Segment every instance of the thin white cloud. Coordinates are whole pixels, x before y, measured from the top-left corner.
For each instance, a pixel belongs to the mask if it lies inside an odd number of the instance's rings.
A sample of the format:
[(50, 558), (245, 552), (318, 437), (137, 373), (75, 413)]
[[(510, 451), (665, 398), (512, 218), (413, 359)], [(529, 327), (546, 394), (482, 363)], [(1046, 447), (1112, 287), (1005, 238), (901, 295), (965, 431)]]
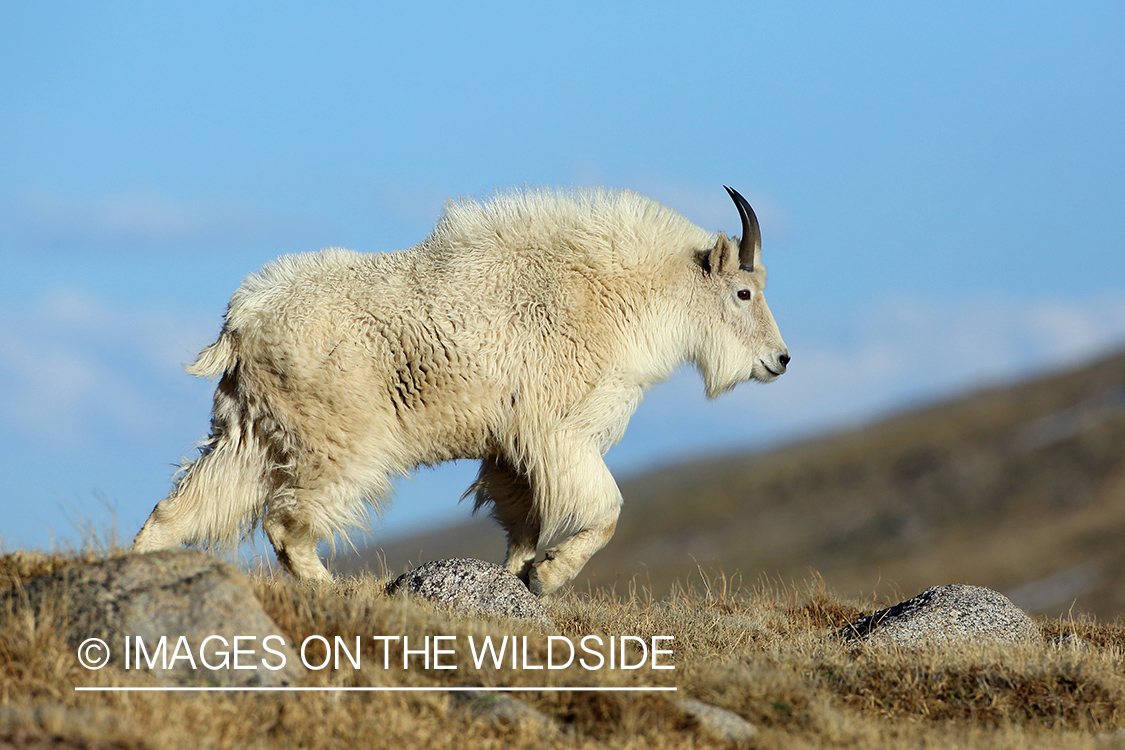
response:
[(384, 185), (374, 190), (372, 196), (372, 208), (394, 216), (402, 224), (419, 224), (424, 225), (436, 222), (446, 201), (453, 197), (436, 185)]
[(316, 235), (314, 223), (304, 219), (273, 216), (252, 206), (212, 201), (180, 200), (156, 191), (136, 191), (89, 197), (81, 197), (54, 190), (33, 189), (11, 196), (0, 205), (0, 218), (8, 227), (8, 235), (28, 247), (40, 249), (70, 249), (91, 247), (125, 249), (151, 249), (237, 245), (256, 241), (290, 237), (295, 233)]
[(0, 423), (12, 434), (24, 435), (49, 447), (80, 446), (84, 441), (104, 440), (107, 433), (140, 441), (166, 425), (170, 414), (183, 412), (176, 399), (182, 398), (188, 377), (179, 368), (215, 334), (207, 324), (158, 311), (115, 309), (75, 290), (56, 290), (30, 311), (0, 310), (0, 368), (5, 386), (0, 393)]

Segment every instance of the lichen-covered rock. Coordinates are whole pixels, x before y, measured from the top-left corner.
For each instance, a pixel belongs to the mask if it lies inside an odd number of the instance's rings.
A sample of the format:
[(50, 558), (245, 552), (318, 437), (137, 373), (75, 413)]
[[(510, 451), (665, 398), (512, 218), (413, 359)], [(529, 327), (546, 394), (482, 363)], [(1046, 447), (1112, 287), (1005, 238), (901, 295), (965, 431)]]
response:
[(686, 714), (694, 719), (702, 732), (716, 739), (727, 742), (745, 742), (754, 737), (758, 731), (756, 727), (734, 712), (694, 699), (687, 698), (676, 701), (676, 705)]
[(550, 717), (539, 711), (520, 699), (488, 691), (463, 691), (451, 693), (451, 704), (466, 707), (474, 718), (500, 725), (526, 726), (541, 733), (553, 735), (559, 731), (558, 724)]
[[(27, 605), (40, 612), (47, 608), (63, 622), (68, 643), (94, 661), (99, 661), (103, 650), (97, 643), (86, 655), (80, 647), (95, 638), (104, 642), (109, 652), (109, 665), (126, 668), (126, 637), (130, 646), (129, 669), (151, 674), (160, 684), (191, 685), (273, 686), (290, 683), (306, 673), (297, 655), (278, 626), (265, 612), (245, 576), (237, 567), (199, 552), (184, 550), (115, 557), (88, 564), (76, 564), (29, 581), (24, 588)], [(146, 660), (138, 671), (136, 645), (138, 637), (154, 666)], [(163, 652), (159, 652), (161, 637), (165, 637)], [(235, 655), (236, 646), (243, 652)]]
[(399, 577), (386, 588), (389, 594), (404, 593), (426, 599), (458, 615), (465, 616), (485, 615), (495, 617), (527, 620), (549, 629), (555, 626), (542, 603), (521, 580), (501, 566), (475, 559), (456, 558), (429, 562)]
[(0, 707), (0, 748), (6, 750), (101, 750), (108, 748), (143, 747), (145, 739), (112, 712), (59, 704), (10, 707)]
[(850, 640), (889, 644), (908, 648), (959, 643), (1011, 643), (1031, 641), (1039, 636), (1039, 630), (1031, 619), (1003, 595), (988, 588), (964, 585), (934, 586), (910, 599), (859, 619), (837, 632), (838, 636)]
[(1086, 651), (1092, 648), (1091, 643), (1081, 636), (1073, 632), (1069, 632), (1054, 637), (1049, 640), (1050, 644), (1060, 649), (1069, 649), (1075, 651)]
[(1125, 728), (1120, 728), (1115, 730), (1101, 733), (1094, 736), (1094, 741), (1097, 747), (1114, 748), (1125, 748)]

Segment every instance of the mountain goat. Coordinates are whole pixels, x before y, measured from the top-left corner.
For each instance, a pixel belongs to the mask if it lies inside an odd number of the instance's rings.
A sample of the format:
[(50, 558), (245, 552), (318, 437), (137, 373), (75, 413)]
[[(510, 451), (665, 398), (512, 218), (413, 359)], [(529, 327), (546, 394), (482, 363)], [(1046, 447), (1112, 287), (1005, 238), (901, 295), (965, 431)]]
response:
[[(622, 498), (602, 456), (621, 437), (645, 390), (687, 361), (696, 364), (711, 398), (746, 380), (774, 381), (791, 360), (764, 297), (758, 221), (742, 195), (727, 187), (742, 219), (741, 241), (705, 231), (670, 209), (633, 192), (524, 190), (479, 201), (450, 202), (430, 236), (410, 250), (369, 255), (336, 248), (277, 259), (246, 279), (229, 302), (222, 333), (187, 370), (195, 376), (217, 377), (210, 436), (179, 474), (169, 497), (158, 504), (135, 539), (135, 550), (146, 551), (192, 544), (229, 547), (260, 523), (284, 567), (298, 579), (330, 579), (317, 553), (317, 544), (366, 521), (368, 503), (377, 507), (388, 496), (392, 476), (459, 457), (481, 459), (480, 473), (471, 488), (477, 508), (488, 505), (508, 537), (506, 567), (539, 595), (549, 593), (573, 578), (614, 533)], [(536, 563), (539, 546), (559, 541)]]

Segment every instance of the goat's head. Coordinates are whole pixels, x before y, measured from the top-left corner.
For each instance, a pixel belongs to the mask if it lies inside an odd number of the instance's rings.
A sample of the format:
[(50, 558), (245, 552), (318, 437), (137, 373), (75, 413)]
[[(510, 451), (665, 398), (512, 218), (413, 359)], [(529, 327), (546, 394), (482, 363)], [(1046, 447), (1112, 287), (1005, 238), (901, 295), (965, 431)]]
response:
[(773, 381), (786, 371), (790, 355), (764, 297), (766, 273), (761, 263), (761, 235), (758, 221), (749, 203), (736, 191), (728, 187), (727, 191), (738, 209), (742, 224), (742, 234), (736, 243), (720, 232), (714, 246), (698, 253), (697, 258), (700, 273), (697, 279), (704, 330), (696, 361), (704, 377), (708, 395), (713, 397), (746, 380)]

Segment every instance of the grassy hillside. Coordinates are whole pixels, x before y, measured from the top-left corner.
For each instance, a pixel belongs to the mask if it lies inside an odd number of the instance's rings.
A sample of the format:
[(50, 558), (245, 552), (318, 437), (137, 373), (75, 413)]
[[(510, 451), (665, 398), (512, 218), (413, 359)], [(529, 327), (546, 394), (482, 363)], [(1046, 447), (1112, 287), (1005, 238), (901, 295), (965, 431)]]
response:
[[(1125, 718), (1125, 684), (1120, 669), (1125, 630), (1120, 624), (1044, 620), (1036, 642), (1002, 648), (979, 645), (915, 652), (870, 647), (854, 650), (830, 634), (874, 605), (835, 596), (817, 586), (734, 588), (726, 578), (699, 578), (658, 600), (642, 587), (631, 592), (564, 593), (546, 603), (560, 634), (576, 641), (585, 636), (670, 636), (672, 670), (592, 670), (574, 666), (550, 671), (476, 665), (463, 647), (444, 662), (457, 669), (401, 668), (397, 651), (388, 669), (373, 635), (399, 634), (418, 644), (425, 637), (528, 637), (530, 664), (546, 663), (546, 633), (516, 622), (451, 617), (427, 605), (383, 594), (385, 582), (365, 575), (322, 587), (298, 584), (285, 577), (252, 576), (255, 593), (290, 644), (314, 635), (363, 640), (361, 664), (308, 673), (298, 686), (316, 688), (408, 687), (418, 692), (188, 693), (76, 692), (75, 687), (146, 687), (155, 684), (148, 672), (110, 667), (96, 671), (85, 670), (63, 638), (75, 617), (60, 600), (32, 610), (18, 592), (31, 577), (74, 563), (72, 558), (14, 555), (0, 557), (0, 748), (139, 748), (408, 747), (617, 748), (804, 747), (1079, 748), (1116, 747)], [(689, 698), (736, 713), (759, 729), (751, 741), (736, 745), (711, 735), (683, 706)], [(534, 688), (612, 687), (676, 687), (676, 692), (547, 691)], [(514, 692), (471, 696), (446, 690), (471, 686), (514, 688)], [(1083, 637), (1080, 645), (1052, 645), (1053, 637), (1072, 632)]]
[[(517, 622), (451, 617), (429, 605), (383, 594), (388, 577), (361, 572), (334, 585), (309, 587), (280, 575), (252, 574), (254, 592), (290, 644), (315, 636), (363, 639), (363, 666), (310, 672), (298, 686), (316, 688), (411, 688), (412, 692), (195, 693), (77, 692), (74, 687), (149, 686), (153, 678), (145, 672), (82, 668), (66, 636), (76, 623), (64, 600), (33, 610), (20, 591), (34, 576), (119, 551), (97, 551), (69, 557), (25, 552), (0, 557), (0, 748), (518, 747), (794, 747), (1093, 748), (1125, 745), (1125, 620), (1125, 508), (1125, 354), (1068, 373), (987, 392), (848, 432), (766, 453), (677, 466), (624, 484), (625, 510), (616, 536), (575, 582), (545, 604), (560, 634), (575, 641), (587, 636), (671, 636), (675, 670), (520, 669), (473, 662), (464, 647), (451, 657), (457, 669), (385, 667), (376, 635), (453, 638), (527, 636), (529, 664), (546, 662), (547, 633)], [(849, 647), (831, 634), (858, 616), (931, 585), (958, 581), (1005, 590), (1023, 607), (1040, 613), (1041, 638), (1019, 646), (907, 650)], [(500, 560), (503, 540), (488, 520), (388, 547), (386, 567), (395, 573), (405, 562), (464, 555)], [(684, 700), (729, 710), (758, 728), (752, 741), (732, 745), (708, 730)], [(377, 550), (349, 562), (383, 570)], [(614, 692), (613, 687), (676, 687), (675, 692)], [(464, 693), (483, 686), (512, 692)]]
[[(1028, 383), (989, 390), (851, 431), (765, 453), (740, 455), (676, 466), (622, 483), (625, 506), (615, 537), (589, 564), (575, 583), (576, 588), (617, 586), (620, 590), (636, 579), (661, 596), (696, 569), (736, 571), (751, 583), (762, 577), (799, 581), (815, 568), (830, 588), (854, 596), (907, 597), (932, 584), (969, 583), (1000, 589), (1029, 611), (1055, 615), (1070, 611), (1114, 618), (1125, 612), (1125, 353), (1095, 363)], [(503, 535), (485, 518), (470, 524), (388, 544), (357, 559), (338, 559), (337, 568), (401, 569), (408, 563), (462, 555), (497, 561), (503, 558)]]

